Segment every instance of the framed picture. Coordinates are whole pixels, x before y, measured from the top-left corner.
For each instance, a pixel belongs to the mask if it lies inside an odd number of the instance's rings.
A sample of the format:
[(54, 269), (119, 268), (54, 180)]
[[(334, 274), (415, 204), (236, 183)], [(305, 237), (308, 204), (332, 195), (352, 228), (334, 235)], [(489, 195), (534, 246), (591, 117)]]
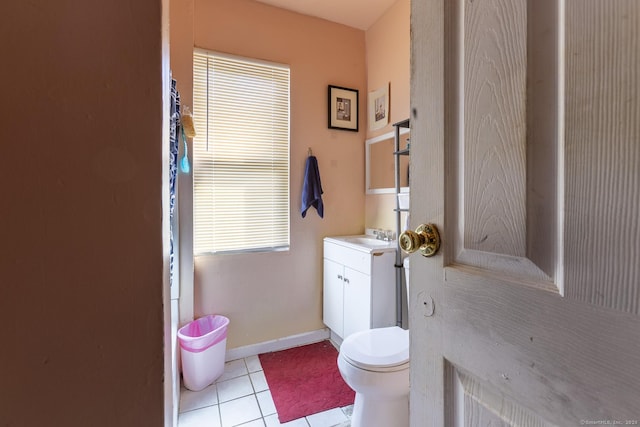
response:
[(375, 130), (380, 129), (386, 126), (389, 122), (389, 85), (385, 85), (384, 87), (369, 93), (368, 100), (368, 114), (369, 130)]
[(328, 127), (332, 129), (338, 129), (358, 132), (358, 90), (329, 85), (328, 88)]

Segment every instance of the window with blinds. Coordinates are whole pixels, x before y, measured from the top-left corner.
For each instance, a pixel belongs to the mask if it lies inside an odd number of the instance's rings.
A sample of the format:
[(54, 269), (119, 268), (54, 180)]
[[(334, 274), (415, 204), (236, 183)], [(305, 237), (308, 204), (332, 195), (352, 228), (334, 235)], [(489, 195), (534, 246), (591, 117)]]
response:
[(194, 232), (194, 254), (224, 253), (279, 250), (288, 249), (290, 236), (289, 205), (289, 108), (290, 71), (288, 66), (232, 56), (196, 49), (194, 53), (194, 100), (193, 111), (196, 134), (193, 142)]

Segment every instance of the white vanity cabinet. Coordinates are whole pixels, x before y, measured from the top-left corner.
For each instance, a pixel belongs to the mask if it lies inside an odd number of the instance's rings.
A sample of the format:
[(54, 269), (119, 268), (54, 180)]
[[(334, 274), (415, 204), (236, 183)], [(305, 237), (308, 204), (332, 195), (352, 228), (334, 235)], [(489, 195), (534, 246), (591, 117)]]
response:
[(343, 339), (355, 332), (372, 328), (394, 326), (396, 322), (395, 311), (395, 274), (394, 270), (395, 254), (395, 242), (388, 243), (370, 239), (370, 242), (360, 236), (347, 236), (343, 237), (328, 237), (324, 239), (323, 298), (323, 322), (338, 336)]

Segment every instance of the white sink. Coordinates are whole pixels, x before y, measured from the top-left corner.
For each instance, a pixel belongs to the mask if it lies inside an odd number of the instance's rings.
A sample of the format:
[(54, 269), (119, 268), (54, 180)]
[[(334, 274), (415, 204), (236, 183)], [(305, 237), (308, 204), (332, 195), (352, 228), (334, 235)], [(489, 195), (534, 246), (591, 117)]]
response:
[(351, 237), (347, 237), (343, 239), (350, 243), (358, 244), (368, 246), (387, 246), (391, 243), (388, 241), (378, 240), (372, 237), (364, 236), (355, 236)]
[(382, 249), (387, 250), (391, 250), (396, 248), (396, 241), (389, 241), (379, 240), (370, 235), (353, 235), (351, 236), (345, 236), (327, 237), (326, 239), (332, 240), (337, 243), (361, 249), (369, 252), (373, 250), (378, 250)]

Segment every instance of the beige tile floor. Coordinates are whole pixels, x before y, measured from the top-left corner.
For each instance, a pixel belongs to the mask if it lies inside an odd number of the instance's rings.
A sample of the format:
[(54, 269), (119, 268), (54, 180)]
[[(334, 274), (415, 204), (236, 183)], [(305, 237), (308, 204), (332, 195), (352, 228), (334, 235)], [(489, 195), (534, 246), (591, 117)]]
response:
[(352, 410), (352, 405), (341, 408), (337, 408), (311, 415), (283, 424), (279, 423), (276, 411), (261, 364), (257, 355), (225, 363), (224, 373), (215, 383), (201, 391), (194, 392), (182, 387), (180, 397), (178, 427), (275, 427), (279, 426), (292, 427), (349, 427)]

